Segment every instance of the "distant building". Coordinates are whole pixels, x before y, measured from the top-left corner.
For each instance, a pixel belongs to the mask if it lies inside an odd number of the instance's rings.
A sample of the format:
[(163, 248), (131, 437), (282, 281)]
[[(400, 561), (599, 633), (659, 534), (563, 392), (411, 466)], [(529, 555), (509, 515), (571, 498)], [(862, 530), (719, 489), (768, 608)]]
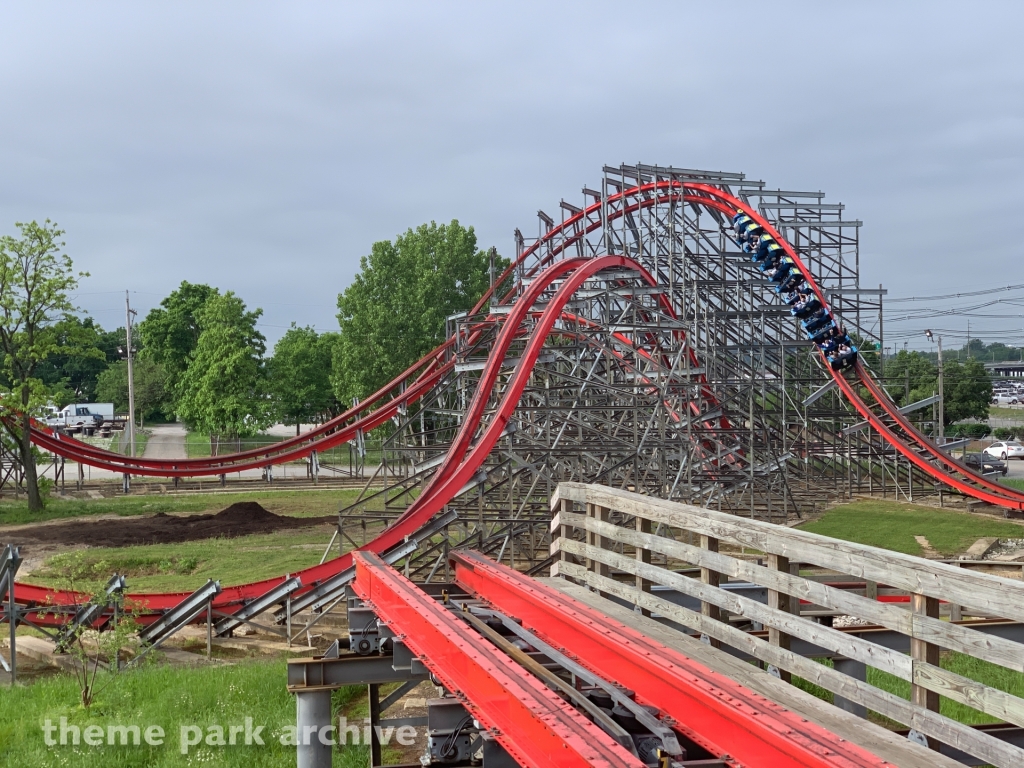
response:
[(984, 364), (986, 369), (992, 377), (999, 378), (1024, 378), (1024, 361), (1005, 361), (1001, 362), (988, 362)]

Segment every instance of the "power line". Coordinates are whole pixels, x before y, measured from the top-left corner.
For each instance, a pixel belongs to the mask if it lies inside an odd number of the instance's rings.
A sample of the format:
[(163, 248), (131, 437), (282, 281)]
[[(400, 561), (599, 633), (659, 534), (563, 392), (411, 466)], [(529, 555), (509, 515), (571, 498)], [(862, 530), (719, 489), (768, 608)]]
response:
[(970, 292), (963, 292), (952, 294), (930, 296), (914, 297), (891, 298), (886, 300), (886, 303), (897, 303), (917, 301), (927, 301), (968, 297), (1024, 289), (1024, 284), (1013, 285)]

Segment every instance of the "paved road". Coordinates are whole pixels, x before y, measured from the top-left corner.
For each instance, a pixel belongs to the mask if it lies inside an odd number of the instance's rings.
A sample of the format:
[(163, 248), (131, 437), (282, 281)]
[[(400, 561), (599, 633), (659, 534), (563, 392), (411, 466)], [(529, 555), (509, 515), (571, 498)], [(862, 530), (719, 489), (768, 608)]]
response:
[(174, 423), (154, 425), (147, 428), (150, 434), (143, 457), (149, 459), (169, 459), (186, 457), (186, 430), (183, 424)]

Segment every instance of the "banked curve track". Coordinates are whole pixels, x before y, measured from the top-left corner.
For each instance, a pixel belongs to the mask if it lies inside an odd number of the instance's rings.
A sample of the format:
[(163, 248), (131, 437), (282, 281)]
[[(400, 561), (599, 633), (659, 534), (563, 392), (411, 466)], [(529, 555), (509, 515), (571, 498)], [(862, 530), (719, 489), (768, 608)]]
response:
[[(565, 313), (565, 306), (581, 286), (603, 270), (628, 270), (653, 287), (658, 281), (640, 264), (625, 256), (565, 257), (573, 242), (601, 224), (602, 203), (595, 203), (553, 228), (529, 248), (494, 283), (499, 286), (542, 247), (548, 248), (544, 257), (526, 274), (529, 284), (515, 287), (500, 302), (512, 305), (508, 314), (487, 319), (501, 325), (472, 402), (449, 453), (420, 496), (390, 527), (360, 549), (381, 553), (399, 544), (429, 522), (483, 464), (515, 410), (524, 387), (548, 337)], [(220, 474), (292, 460), (353, 439), (358, 432), (376, 428), (428, 392), (455, 363), (444, 359), (453, 342), (451, 338), (361, 404), (310, 433), (264, 449), (201, 459), (151, 460), (129, 458), (101, 450), (42, 428), (33, 429), (32, 439), (39, 447), (90, 465), (132, 474), (172, 477)], [(1024, 510), (1024, 494), (993, 482), (958, 463), (914, 427), (859, 361), (852, 371), (852, 379), (824, 364), (849, 402), (891, 446), (929, 476), (975, 498), (1007, 508)], [(784, 248), (826, 309), (825, 295), (791, 245), (756, 211), (736, 197), (712, 185), (663, 181), (616, 192), (621, 206), (609, 215), (621, 216), (652, 205), (677, 201), (713, 209), (728, 217), (743, 210)], [(526, 318), (531, 322), (527, 343), (500, 402), (488, 421), (483, 414), (490, 385), (497, 379), (512, 340), (523, 335)], [(217, 611), (227, 614), (283, 582), (283, 577), (224, 588), (212, 604)], [(300, 594), (353, 567), (352, 556), (347, 554), (297, 573), (304, 585)], [(76, 602), (75, 596), (31, 585), (17, 584), (16, 601), (39, 606), (67, 605)], [(128, 596), (146, 614), (154, 617), (180, 603), (186, 593), (147, 593)], [(661, 305), (671, 314), (671, 298), (662, 294)], [(480, 311), (491, 297), (485, 294), (473, 312)], [(871, 395), (871, 404), (860, 396), (859, 385)], [(36, 613), (32, 620), (46, 622), (46, 617)], [(717, 426), (729, 427), (724, 417)], [(567, 237), (570, 227), (577, 234)], [(690, 350), (696, 368), (696, 354)]]

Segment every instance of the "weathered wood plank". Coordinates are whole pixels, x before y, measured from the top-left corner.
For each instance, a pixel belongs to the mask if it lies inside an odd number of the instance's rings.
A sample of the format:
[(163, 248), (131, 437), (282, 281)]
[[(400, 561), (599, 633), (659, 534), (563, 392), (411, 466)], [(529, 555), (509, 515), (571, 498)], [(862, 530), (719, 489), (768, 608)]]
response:
[(1024, 751), (986, 734), (919, 707), (899, 697), (880, 690), (787, 650), (771, 646), (764, 641), (721, 622), (713, 621), (696, 612), (676, 605), (650, 594), (637, 592), (634, 587), (588, 572), (582, 567), (566, 561), (558, 564), (562, 574), (576, 579), (589, 586), (646, 608), (693, 630), (716, 638), (761, 660), (787, 670), (835, 694), (864, 705), (870, 709), (1001, 768), (1017, 768), (1024, 763)]
[(913, 665), (914, 669), (914, 682), (924, 688), (995, 717), (1019, 726), (1024, 727), (1024, 700), (1005, 692), (977, 682), (930, 663), (915, 660)]
[[(700, 572), (701, 582), (711, 587), (720, 587), (721, 574), (715, 570), (705, 567), (701, 567)], [(720, 608), (716, 605), (706, 601), (701, 601), (701, 613), (711, 619), (721, 621), (722, 617)], [(701, 535), (700, 540), (700, 550), (711, 553), (717, 553), (719, 549), (719, 541), (712, 537)], [(720, 648), (720, 642), (713, 638), (709, 640), (713, 647)]]
[[(652, 562), (652, 550), (642, 547), (634, 547), (635, 559), (643, 563), (650, 565)], [(651, 521), (640, 517), (634, 517), (634, 523), (636, 531), (643, 534), (651, 534)], [(651, 591), (652, 584), (649, 580), (637, 575), (635, 583), (636, 588), (641, 591), (647, 592)], [(641, 613), (646, 616), (650, 614), (646, 610), (641, 608)]]
[(655, 521), (775, 554), (828, 568), (916, 593), (947, 600), (992, 614), (1024, 622), (1024, 582), (969, 571), (899, 553), (833, 539), (804, 531), (797, 531), (754, 520), (742, 520), (711, 510), (604, 487), (564, 482), (561, 486), (561, 497), (610, 507), (630, 515), (638, 515)]
[[(792, 598), (784, 591), (769, 589), (767, 594), (768, 600), (768, 609), (792, 615), (790, 602)], [(790, 635), (774, 627), (769, 627), (769, 643), (787, 650), (791, 648)], [(778, 555), (768, 554), (768, 568), (772, 571), (789, 574), (789, 559)], [(780, 671), (780, 675), (785, 682), (790, 682), (791, 674), (787, 671)]]
[(716, 587), (710, 586), (661, 568), (640, 563), (612, 552), (576, 541), (563, 541), (562, 550), (587, 558), (588, 562), (598, 561), (636, 576), (640, 575), (656, 583), (669, 586), (685, 594), (728, 610), (841, 655), (860, 661), (910, 682), (912, 678), (912, 663), (910, 657), (862, 639), (770, 607), (761, 603)]
[[(911, 701), (935, 713), (940, 711), (940, 695), (928, 685), (928, 677), (921, 680), (915, 674), (911, 689)], [(911, 656), (915, 663), (922, 662), (938, 667), (940, 661), (940, 648), (936, 645), (927, 642), (917, 638), (911, 638)], [(924, 616), (935, 619), (939, 618), (939, 604), (937, 599), (921, 594), (913, 594), (911, 598), (911, 610), (915, 616)], [(938, 751), (939, 745), (930, 737), (927, 745), (932, 749)]]
[[(709, 551), (681, 542), (603, 524), (597, 527), (603, 536), (637, 547), (643, 547), (675, 559), (784, 592), (796, 598), (876, 623), (903, 634), (1000, 665), (1024, 673), (1024, 644), (985, 634), (972, 629), (924, 616), (915, 616), (908, 610), (893, 604), (880, 603), (862, 596), (797, 576), (771, 571), (748, 561)], [(585, 527), (593, 522), (582, 515), (567, 512), (564, 522), (573, 527)]]

